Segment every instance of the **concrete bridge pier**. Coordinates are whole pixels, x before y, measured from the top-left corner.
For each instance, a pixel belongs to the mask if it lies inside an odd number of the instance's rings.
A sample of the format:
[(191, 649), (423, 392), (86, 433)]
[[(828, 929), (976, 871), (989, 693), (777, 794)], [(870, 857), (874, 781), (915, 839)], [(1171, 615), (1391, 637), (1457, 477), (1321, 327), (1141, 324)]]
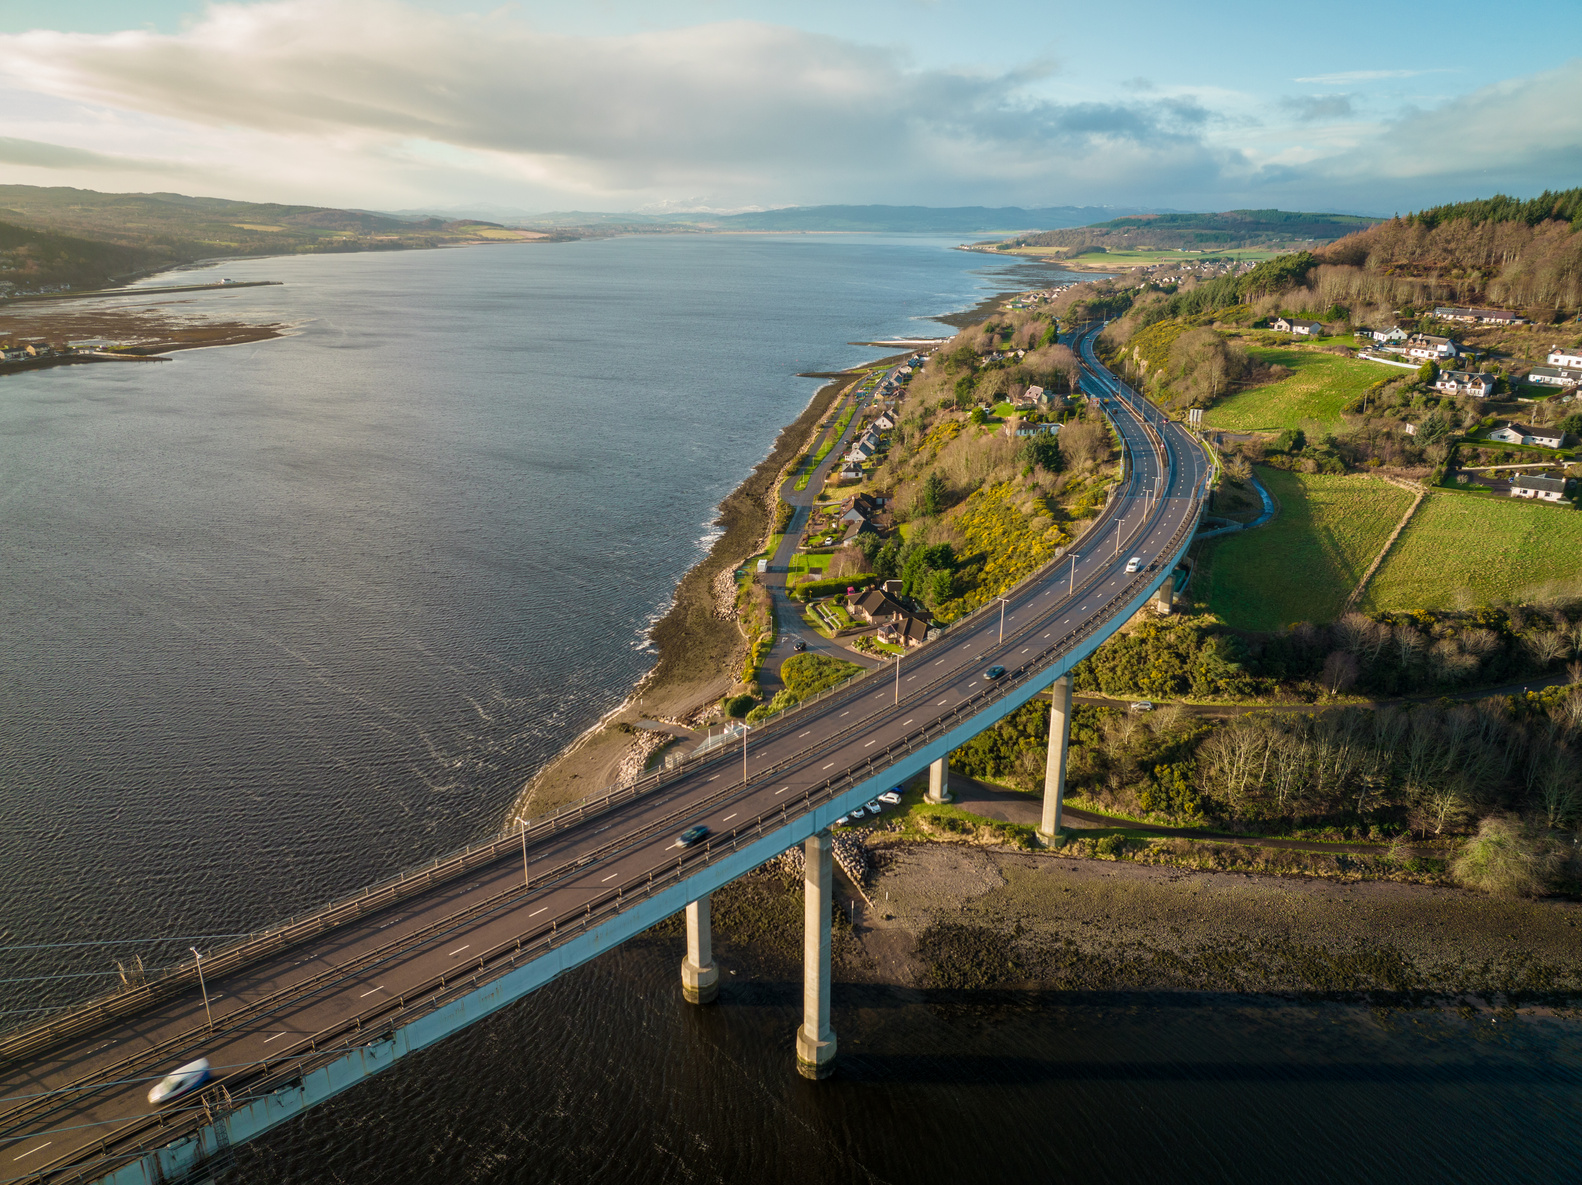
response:
[(925, 801), (936, 804), (947, 803), (953, 800), (949, 788), (949, 777), (948, 756), (937, 759), (931, 764), (929, 772), (929, 788), (925, 796)]
[(1071, 710), (1071, 680), (1068, 674), (1057, 680), (1052, 688), (1052, 699), (1042, 817), (1037, 833), (1038, 840), (1047, 847), (1058, 843), (1061, 831)]
[(1173, 571), (1159, 588), (1154, 598), (1154, 609), (1158, 615), (1171, 615), (1173, 605), (1174, 575)]
[(833, 1073), (837, 1039), (830, 1027), (831, 945), (833, 845), (830, 835), (825, 832), (811, 835), (804, 843), (805, 863), (804, 881), (805, 899), (804, 1019), (796, 1035), (797, 1068), (801, 1075), (810, 1079), (824, 1079)]
[(711, 940), (710, 899), (707, 895), (686, 906), (687, 954), (681, 965), (682, 984), (684, 997), (689, 1003), (702, 1004), (713, 1002), (718, 994), (718, 969), (712, 958)]

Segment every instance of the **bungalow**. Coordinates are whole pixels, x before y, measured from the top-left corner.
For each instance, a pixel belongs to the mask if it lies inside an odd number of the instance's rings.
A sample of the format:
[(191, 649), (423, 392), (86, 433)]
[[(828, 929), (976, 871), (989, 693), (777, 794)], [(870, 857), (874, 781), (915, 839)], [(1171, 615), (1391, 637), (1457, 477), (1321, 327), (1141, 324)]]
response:
[(1565, 434), (1558, 429), (1542, 428), (1515, 422), (1506, 422), (1488, 432), (1485, 439), (1493, 441), (1557, 449), (1561, 447)]
[(1532, 367), (1527, 376), (1527, 381), (1532, 384), (1553, 386), (1565, 388), (1582, 384), (1582, 368), (1573, 368), (1558, 366), (1550, 367)]
[(877, 418), (873, 422), (874, 426), (882, 431), (887, 431), (895, 428), (896, 420), (889, 410), (881, 412)]
[(1393, 326), (1387, 329), (1371, 331), (1371, 336), (1376, 342), (1384, 344), (1398, 343), (1407, 340), (1407, 332), (1398, 326)]
[(1522, 319), (1518, 314), (1505, 310), (1485, 308), (1445, 307), (1437, 307), (1432, 314), (1438, 319), (1468, 322), (1479, 322), (1505, 324), (1521, 323)]
[(869, 623), (888, 621), (892, 621), (909, 616), (908, 611), (885, 592), (879, 589), (871, 589), (857, 598), (850, 606), (851, 614)]
[(1446, 370), (1441, 373), (1433, 385), (1435, 390), (1452, 395), (1467, 395), (1479, 398), (1486, 398), (1494, 393), (1496, 380), (1492, 374), (1452, 370)]
[(1553, 345), (1547, 359), (1548, 364), (1553, 367), (1570, 368), (1582, 368), (1582, 349), (1575, 348), (1565, 349)]
[(847, 461), (838, 473), (841, 480), (861, 480), (863, 476), (863, 470), (860, 464), (854, 461)]
[(842, 504), (838, 521), (849, 523), (862, 523), (874, 516), (884, 505), (884, 498), (863, 494), (859, 494), (846, 499)]
[(927, 640), (929, 626), (927, 621), (917, 616), (908, 615), (880, 626), (878, 633), (878, 639), (889, 644), (902, 645), (908, 649), (919, 647)]
[(1048, 434), (1058, 434), (1061, 425), (1057, 423), (1034, 422), (1026, 419), (1016, 419), (1008, 422), (1008, 435), (1018, 438), (1023, 438)]
[(1512, 497), (1518, 497), (1556, 502), (1563, 500), (1567, 484), (1565, 478), (1542, 475), (1531, 476), (1522, 475), (1512, 478), (1510, 493)]
[(1277, 317), (1271, 324), (1271, 328), (1277, 331), (1306, 336), (1323, 336), (1323, 323), (1293, 318)]

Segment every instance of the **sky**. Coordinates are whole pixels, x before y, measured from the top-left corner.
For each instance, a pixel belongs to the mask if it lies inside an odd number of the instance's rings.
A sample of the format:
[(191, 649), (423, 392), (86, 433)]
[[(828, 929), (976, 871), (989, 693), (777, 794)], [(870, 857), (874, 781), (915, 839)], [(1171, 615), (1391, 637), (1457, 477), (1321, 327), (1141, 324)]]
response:
[(1018, 206), (1108, 205), (1200, 210), (1258, 207), (1385, 214), (1499, 192), (1521, 196), (1582, 184), (1582, 71), (1575, 0), (1529, 0), (1518, 7), (1445, 0), (1428, 8), (1385, 0), (1297, 7), (1245, 2), (1002, 0), (990, 5), (949, 0), (588, 0), (485, 5), (455, 0), (0, 0), (0, 182), (202, 195), (388, 210), (483, 211), (728, 211), (829, 203)]

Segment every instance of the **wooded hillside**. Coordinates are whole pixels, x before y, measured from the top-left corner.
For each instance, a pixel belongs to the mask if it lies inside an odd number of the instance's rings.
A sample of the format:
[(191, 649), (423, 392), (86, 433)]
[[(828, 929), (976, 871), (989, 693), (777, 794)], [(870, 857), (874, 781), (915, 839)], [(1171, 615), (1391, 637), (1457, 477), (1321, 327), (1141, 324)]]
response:
[(1234, 249), (1308, 240), (1331, 241), (1373, 224), (1374, 220), (1355, 216), (1270, 210), (1239, 210), (1220, 213), (1174, 213), (1120, 218), (1088, 226), (1019, 236), (1000, 245), (1007, 247), (1064, 247), (1075, 253), (1087, 248), (1131, 249)]

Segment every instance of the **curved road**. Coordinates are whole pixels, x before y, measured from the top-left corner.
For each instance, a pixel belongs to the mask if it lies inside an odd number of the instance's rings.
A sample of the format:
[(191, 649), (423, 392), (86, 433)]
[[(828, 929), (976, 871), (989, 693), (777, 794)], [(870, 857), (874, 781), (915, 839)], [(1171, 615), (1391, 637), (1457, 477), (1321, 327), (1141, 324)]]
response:
[[(190, 1099), (156, 1112), (145, 1100), (151, 1082), (193, 1057), (208, 1057), (230, 1097), (206, 1096), (224, 1106), (288, 1099), (308, 1071), (349, 1055), (376, 1061), (392, 1036), (537, 958), (562, 970), (596, 954), (598, 927), (649, 900), (665, 884), (676, 890), (653, 903), (670, 910), (713, 860), (733, 876), (730, 852), (755, 861), (790, 825), (819, 826), (868, 794), (863, 781), (925, 760), (968, 729), (985, 727), (1026, 700), (1115, 629), (1187, 546), (1201, 508), (1208, 462), (1192, 437), (1119, 384), (1092, 358), (1090, 333), (1078, 343), (1089, 366), (1084, 388), (1101, 399), (1129, 450), (1125, 483), (1072, 555), (1062, 557), (1007, 594), (1003, 630), (997, 601), (893, 666), (887, 665), (753, 731), (744, 756), (740, 743), (568, 813), (342, 904), (331, 914), (204, 958), (212, 1029), (192, 970), (42, 1026), (0, 1038), (0, 1179), (91, 1180), (205, 1124), (203, 1103)], [(710, 828), (710, 843), (682, 850), (674, 837), (690, 824)], [(1000, 680), (984, 677), (991, 663), (1009, 670)], [(1137, 575), (1124, 570), (1134, 554), (1145, 562)]]

